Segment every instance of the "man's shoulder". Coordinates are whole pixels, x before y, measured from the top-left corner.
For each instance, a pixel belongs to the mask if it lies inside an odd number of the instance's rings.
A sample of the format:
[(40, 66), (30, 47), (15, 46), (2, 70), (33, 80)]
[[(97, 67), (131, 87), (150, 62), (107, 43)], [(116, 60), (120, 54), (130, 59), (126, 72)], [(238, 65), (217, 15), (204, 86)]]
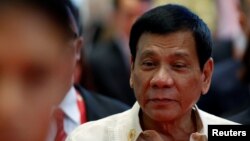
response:
[(119, 129), (127, 125), (123, 125), (126, 124), (126, 118), (128, 118), (130, 110), (127, 111), (107, 117), (99, 120), (88, 122), (78, 127), (68, 136), (67, 141), (73, 141), (84, 140), (89, 141), (96, 140), (100, 141), (107, 140), (111, 135), (112, 137), (112, 133), (116, 131), (116, 129)]
[(216, 126), (216, 124), (227, 125), (236, 125), (240, 124), (229, 120), (227, 120), (227, 119), (216, 116), (201, 110), (199, 110), (200, 115), (203, 120), (205, 120), (205, 122), (209, 125), (215, 124)]

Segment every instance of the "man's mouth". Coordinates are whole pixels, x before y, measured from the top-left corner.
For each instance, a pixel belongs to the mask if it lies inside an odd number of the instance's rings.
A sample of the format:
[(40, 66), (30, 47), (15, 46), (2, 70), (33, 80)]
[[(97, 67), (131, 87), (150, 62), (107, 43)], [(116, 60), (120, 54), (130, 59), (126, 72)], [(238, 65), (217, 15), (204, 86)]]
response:
[(166, 98), (151, 98), (153, 99), (149, 99), (148, 102), (151, 102), (157, 104), (167, 104), (172, 102), (176, 102), (177, 101), (172, 99)]

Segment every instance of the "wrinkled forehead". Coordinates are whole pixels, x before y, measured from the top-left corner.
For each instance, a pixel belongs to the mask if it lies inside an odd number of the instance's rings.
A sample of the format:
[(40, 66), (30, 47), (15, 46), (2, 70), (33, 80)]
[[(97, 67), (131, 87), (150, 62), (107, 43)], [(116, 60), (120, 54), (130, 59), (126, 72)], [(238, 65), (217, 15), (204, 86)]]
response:
[(156, 47), (163, 48), (177, 48), (186, 49), (190, 48), (193, 50), (197, 49), (196, 48), (196, 44), (195, 39), (192, 32), (187, 30), (183, 30), (185, 31), (179, 31), (173, 32), (166, 34), (161, 34), (147, 33), (143, 33), (139, 39), (137, 49), (143, 49)]
[(178, 31), (180, 32), (176, 32), (164, 35), (152, 34), (149, 33), (143, 34), (139, 40), (138, 45), (137, 55), (136, 59), (138, 60), (146, 58), (155, 58), (159, 57), (175, 59), (173, 58), (181, 58), (190, 60), (190, 59), (194, 60), (198, 60), (198, 56), (196, 52), (196, 44), (192, 34), (190, 31)]

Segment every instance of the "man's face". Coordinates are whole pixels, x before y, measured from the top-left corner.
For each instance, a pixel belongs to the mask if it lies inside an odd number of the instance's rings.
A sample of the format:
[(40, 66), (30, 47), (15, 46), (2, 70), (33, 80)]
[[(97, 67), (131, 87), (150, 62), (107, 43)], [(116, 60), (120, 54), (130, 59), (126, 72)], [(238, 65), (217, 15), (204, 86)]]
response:
[(171, 121), (180, 118), (186, 113), (191, 110), (192, 106), (196, 103), (202, 93), (206, 93), (210, 83), (213, 64), (212, 60), (209, 60), (202, 71), (200, 68), (195, 46), (195, 41), (190, 31), (181, 31), (165, 35), (159, 35), (144, 33), (139, 40), (138, 45), (136, 58), (131, 68), (131, 78), (130, 83), (134, 90), (137, 99), (142, 109), (143, 113), (150, 117), (152, 119), (158, 121)]
[(52, 107), (59, 104), (66, 94), (72, 84), (72, 76), (76, 60), (76, 52), (75, 41), (66, 38), (65, 34), (61, 28), (60, 28), (44, 14), (34, 9), (22, 7), (6, 7), (0, 11), (0, 95), (0, 140), (3, 138), (9, 140), (17, 140), (21, 141), (38, 140), (36, 137), (42, 137), (46, 130), (48, 120)]

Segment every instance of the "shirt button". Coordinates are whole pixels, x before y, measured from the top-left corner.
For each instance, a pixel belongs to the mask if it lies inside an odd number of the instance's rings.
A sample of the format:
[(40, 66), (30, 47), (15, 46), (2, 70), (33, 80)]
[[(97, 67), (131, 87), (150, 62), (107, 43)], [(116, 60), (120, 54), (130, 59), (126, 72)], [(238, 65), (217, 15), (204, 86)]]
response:
[(128, 141), (133, 141), (135, 137), (136, 133), (136, 130), (135, 129), (131, 129), (128, 135)]

